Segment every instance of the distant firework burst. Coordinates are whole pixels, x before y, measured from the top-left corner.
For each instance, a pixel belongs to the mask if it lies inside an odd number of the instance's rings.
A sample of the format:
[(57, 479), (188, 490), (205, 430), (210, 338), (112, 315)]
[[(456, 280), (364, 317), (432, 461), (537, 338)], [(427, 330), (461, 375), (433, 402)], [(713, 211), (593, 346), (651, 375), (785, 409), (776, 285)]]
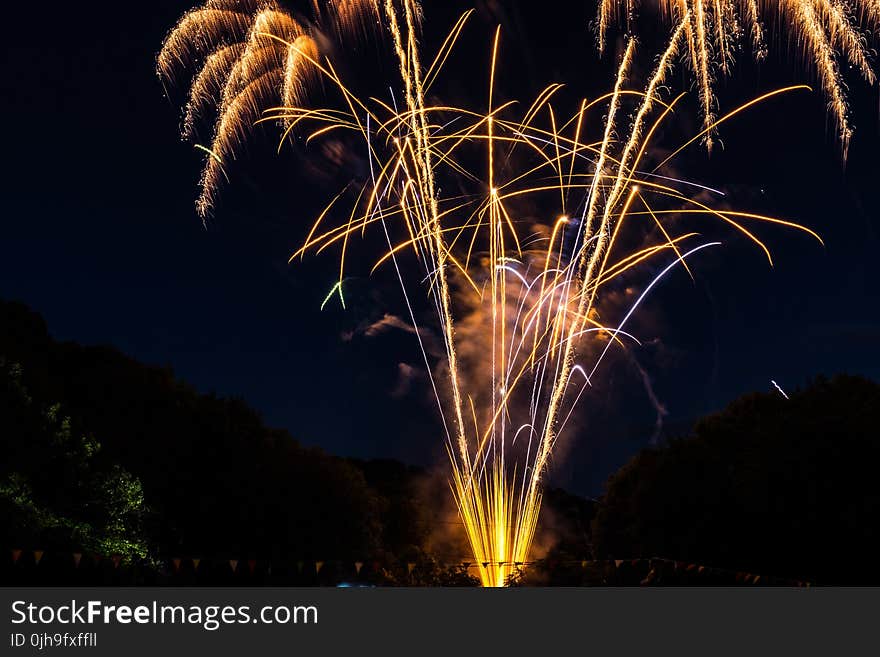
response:
[[(676, 225), (714, 218), (753, 241), (770, 260), (770, 252), (753, 230), (760, 224), (774, 224), (816, 233), (790, 222), (752, 213), (713, 208), (700, 198), (713, 190), (661, 174), (647, 165), (653, 138), (684, 96), (663, 100), (664, 82), (678, 54), (687, 48), (691, 16), (686, 10), (642, 90), (631, 89), (636, 42), (628, 39), (611, 92), (563, 112), (556, 103), (561, 84), (550, 84), (528, 103), (497, 101), (501, 30), (489, 42), (490, 60), (485, 94), (459, 106), (435, 102), (433, 90), (472, 12), (462, 15), (426, 67), (417, 37), (422, 13), (414, 0), (331, 3), (307, 29), (276, 6), (211, 2), (187, 15), (169, 36), (159, 58), (160, 74), (167, 78), (179, 68), (196, 68), (188, 108), (214, 106), (218, 114), (198, 208), (204, 215), (212, 205), (223, 163), (233, 153), (252, 121), (281, 126), (282, 145), (293, 130), (313, 143), (336, 131), (347, 131), (367, 156), (369, 173), (332, 197), (291, 259), (336, 246), (341, 253), (337, 280), (325, 302), (341, 290), (352, 239), (367, 230), (377, 231), (387, 245), (373, 268), (388, 268), (399, 281), (440, 412), (452, 469), (451, 488), (483, 585), (502, 586), (528, 560), (541, 506), (541, 487), (554, 447), (609, 351), (638, 341), (627, 329), (630, 318), (658, 281), (693, 255), (716, 244)], [(318, 48), (317, 27), (343, 31), (343, 38), (358, 38), (378, 22), (387, 30), (400, 72), (389, 98), (358, 98)], [(606, 285), (638, 273), (650, 261), (655, 271), (613, 324), (598, 313)], [(443, 354), (439, 365), (430, 359), (416, 305), (416, 289), (434, 306)], [(308, 103), (310, 81), (320, 77), (336, 100), (325, 108)], [(650, 237), (634, 248), (626, 235), (632, 230)], [(770, 93), (719, 119), (713, 125), (782, 90)]]
[[(841, 70), (841, 64), (847, 64), (858, 72), (867, 84), (874, 86), (876, 79), (866, 38), (880, 27), (880, 0), (650, 0), (671, 23), (685, 22), (688, 59), (699, 93), (706, 127), (712, 126), (716, 115), (715, 77), (729, 75), (737, 53), (744, 45), (749, 46), (757, 60), (765, 58), (770, 39), (766, 26), (767, 18), (774, 20), (782, 37), (787, 39), (792, 50), (798, 51), (818, 80), (826, 96), (829, 111), (845, 154), (853, 131), (849, 116), (845, 82)], [(638, 31), (638, 0), (599, 0), (597, 23), (599, 49), (604, 50), (610, 25), (617, 20), (625, 22), (629, 30)], [(706, 132), (707, 145), (712, 146), (712, 130)]]

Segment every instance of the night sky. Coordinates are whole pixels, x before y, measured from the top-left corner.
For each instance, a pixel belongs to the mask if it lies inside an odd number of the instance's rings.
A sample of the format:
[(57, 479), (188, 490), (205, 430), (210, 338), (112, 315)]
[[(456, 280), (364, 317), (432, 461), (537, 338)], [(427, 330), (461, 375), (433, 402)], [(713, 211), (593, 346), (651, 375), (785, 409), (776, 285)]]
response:
[[(201, 156), (177, 137), (184, 88), (166, 98), (154, 71), (155, 55), (165, 34), (190, 2), (110, 3), (100, 1), (7, 8), (1, 97), (3, 104), (3, 230), (0, 242), (0, 297), (22, 301), (44, 315), (55, 338), (113, 345), (145, 363), (169, 366), (201, 391), (240, 396), (261, 412), (268, 424), (288, 429), (296, 439), (344, 456), (391, 457), (427, 465), (442, 462), (443, 448), (435, 412), (421, 390), (400, 390), (399, 364), (420, 364), (413, 336), (393, 329), (376, 338), (344, 337), (400, 304), (384, 281), (363, 276), (352, 281), (350, 307), (318, 309), (335, 276), (332, 256), (286, 265), (323, 200), (284, 157), (275, 161), (268, 141), (253, 145), (255, 166), (234, 168), (230, 192), (206, 229), (194, 212)], [(853, 78), (851, 100), (857, 130), (845, 168), (824, 112), (822, 94), (799, 92), (768, 103), (722, 128), (723, 145), (710, 158), (697, 147), (679, 162), (681, 175), (725, 190), (739, 208), (795, 220), (820, 232), (825, 248), (795, 231), (761, 228), (777, 262), (771, 270), (761, 252), (730, 231), (709, 223), (705, 234), (725, 243), (695, 264), (696, 284), (679, 272), (653, 294), (633, 328), (650, 344), (633, 355), (652, 379), (655, 395), (667, 409), (666, 434), (684, 433), (692, 420), (747, 392), (771, 390), (771, 379), (791, 389), (820, 374), (853, 373), (880, 379), (880, 308), (876, 295), (880, 220), (877, 211), (878, 95)], [(547, 2), (481, 2), (469, 35), (476, 65), (455, 64), (451, 73), (482, 86), (491, 28), (503, 24), (501, 93), (533, 95), (551, 81), (568, 81), (577, 94), (594, 96), (612, 85), (613, 57), (599, 60), (588, 24), (594, 3)], [(655, 414), (636, 368), (618, 358), (585, 402), (584, 416), (553, 468), (552, 481), (582, 494), (597, 495), (606, 477), (651, 438)], [(718, 85), (723, 109), (780, 86), (812, 79), (782, 49), (777, 48), (759, 68), (742, 55), (734, 78)], [(468, 3), (425, 0), (428, 31), (435, 41)], [(357, 53), (378, 76), (391, 65), (368, 49)], [(678, 74), (672, 84), (681, 89), (688, 77)], [(688, 135), (684, 132), (669, 137), (676, 144)]]

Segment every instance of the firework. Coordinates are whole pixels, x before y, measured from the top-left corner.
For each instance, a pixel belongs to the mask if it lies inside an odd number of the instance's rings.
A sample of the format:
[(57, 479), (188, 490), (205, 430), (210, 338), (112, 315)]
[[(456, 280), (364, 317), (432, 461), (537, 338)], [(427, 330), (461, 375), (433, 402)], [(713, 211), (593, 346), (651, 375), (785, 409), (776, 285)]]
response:
[[(765, 20), (767, 16), (787, 30), (791, 47), (797, 50), (815, 74), (826, 96), (829, 112), (833, 120), (845, 155), (853, 130), (849, 117), (845, 83), (840, 70), (842, 62), (856, 69), (867, 84), (873, 85), (876, 81), (866, 41), (867, 35), (880, 25), (880, 3), (874, 0), (693, 0), (656, 0), (655, 4), (662, 16), (676, 23), (684, 20), (689, 61), (699, 91), (705, 127), (713, 125), (716, 112), (714, 85), (716, 76), (729, 74), (738, 49), (747, 41), (756, 59), (761, 60), (767, 55)], [(635, 20), (635, 0), (600, 0), (597, 24), (599, 50), (605, 50), (608, 30), (616, 14), (624, 14), (627, 25), (632, 26)], [(705, 136), (708, 147), (712, 147), (712, 130), (707, 130)]]
[(184, 116), (182, 133), (185, 138), (194, 138), (197, 124), (211, 111), (215, 112), (215, 121), (209, 146), (198, 144), (206, 154), (197, 209), (204, 220), (213, 211), (218, 191), (225, 177), (224, 163), (235, 158), (251, 130), (269, 104), (293, 105), (304, 102), (318, 71), (310, 63), (319, 56), (318, 40), (325, 24), (342, 37), (365, 34), (378, 19), (379, 6), (376, 0), (335, 0), (325, 3), (323, 10), (317, 0), (313, 1), (314, 15), (310, 21), (297, 20), (273, 0), (210, 0), (202, 6), (184, 15), (166, 38), (157, 60), (157, 72), (163, 81), (174, 82), (182, 72), (191, 71), (194, 63), (200, 66), (191, 84)]
[[(452, 468), (451, 489), (484, 586), (501, 586), (527, 561), (541, 506), (541, 484), (555, 446), (585, 389), (590, 386), (610, 348), (638, 340), (625, 330), (628, 321), (650, 290), (670, 271), (715, 242), (701, 242), (697, 233), (675, 230), (679, 218), (717, 218), (745, 235), (771, 256), (748, 224), (771, 223), (812, 231), (783, 220), (750, 213), (716, 209), (697, 199), (707, 189), (646, 169), (652, 139), (683, 96), (665, 101), (660, 92), (677, 54), (686, 48), (692, 15), (686, 11), (642, 91), (630, 88), (636, 41), (628, 40), (611, 92), (564, 114), (553, 102), (560, 85), (550, 85), (529, 104), (495, 101), (501, 33), (494, 34), (486, 95), (467, 107), (430, 102), (429, 94), (471, 14), (461, 16), (428, 67), (424, 66), (417, 36), (422, 15), (414, 0), (386, 0), (380, 5), (365, 2), (365, 9), (386, 27), (398, 62), (400, 97), (360, 99), (345, 84), (327, 58), (321, 59), (287, 17), (260, 18), (267, 9), (254, 9), (244, 49), (228, 56), (226, 79), (199, 84), (211, 57), (221, 54), (225, 37), (211, 27), (212, 46), (193, 87), (215, 89), (271, 71), (273, 80), (247, 94), (248, 114), (235, 113), (228, 97), (220, 95), (214, 155), (223, 155), (244, 126), (238, 124), (263, 106), (259, 122), (283, 126), (281, 144), (294, 129), (317, 141), (331, 131), (348, 131), (369, 158), (369, 177), (348, 185), (328, 203), (291, 259), (335, 246), (341, 251), (338, 279), (323, 303), (342, 290), (350, 239), (368, 229), (378, 230), (388, 244), (373, 268), (391, 267), (400, 284), (440, 412)], [(603, 322), (599, 313), (604, 287), (658, 258), (664, 263), (616, 323)], [(312, 108), (301, 93), (289, 94), (288, 66), (275, 66), (280, 53), (323, 79), (338, 100), (332, 107)], [(435, 310), (444, 353), (439, 367), (432, 363), (423, 344), (424, 331), (413, 303), (416, 279)], [(650, 226), (650, 239), (635, 249), (625, 247), (626, 226), (642, 232)], [(168, 42), (179, 52), (191, 52), (173, 32)], [(421, 268), (418, 278), (407, 274), (413, 255)], [(234, 34), (242, 34), (238, 19), (225, 18)], [(548, 220), (524, 220), (532, 207)], [(232, 125), (221, 118), (232, 112)], [(742, 107), (710, 125), (726, 120)]]

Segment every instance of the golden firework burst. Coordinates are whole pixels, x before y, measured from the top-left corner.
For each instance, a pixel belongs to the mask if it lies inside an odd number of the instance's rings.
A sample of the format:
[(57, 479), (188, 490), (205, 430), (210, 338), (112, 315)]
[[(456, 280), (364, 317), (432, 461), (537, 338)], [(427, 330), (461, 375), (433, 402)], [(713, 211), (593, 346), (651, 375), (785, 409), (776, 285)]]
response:
[(197, 123), (213, 110), (216, 116), (209, 146), (199, 145), (207, 153), (197, 208), (203, 219), (209, 216), (215, 206), (218, 191), (225, 177), (224, 163), (234, 158), (269, 103), (291, 105), (304, 101), (310, 85), (317, 77), (317, 70), (310, 63), (319, 57), (318, 35), (327, 24), (343, 38), (365, 33), (377, 25), (380, 10), (377, 0), (332, 0), (323, 6), (315, 0), (313, 4), (314, 15), (310, 21), (296, 19), (274, 0), (209, 0), (203, 5), (185, 14), (167, 36), (157, 59), (157, 71), (163, 81), (173, 83), (183, 74), (196, 70), (190, 89), (183, 122), (183, 137), (194, 139)]
[[(730, 74), (738, 48), (747, 41), (756, 59), (763, 59), (767, 53), (766, 19), (771, 17), (787, 37), (791, 48), (799, 52), (805, 62), (814, 72), (823, 90), (845, 156), (853, 131), (849, 115), (845, 84), (840, 65), (845, 63), (857, 70), (867, 84), (874, 85), (876, 78), (867, 44), (868, 35), (880, 26), (880, 2), (873, 0), (656, 0), (654, 4), (662, 16), (674, 23), (685, 22), (688, 57), (700, 96), (705, 127), (712, 125), (716, 115), (715, 81), (717, 76)], [(605, 50), (608, 32), (617, 15), (621, 15), (632, 29), (636, 29), (636, 0), (600, 0), (597, 21), (599, 50)], [(711, 129), (704, 135), (710, 149), (713, 135)]]
[[(425, 69), (418, 37), (422, 12), (415, 0), (386, 0), (382, 3), (334, 3), (331, 9), (348, 22), (354, 11), (387, 28), (397, 60), (402, 97), (362, 99), (352, 92), (303, 26), (275, 6), (260, 5), (243, 14), (215, 1), (185, 17), (170, 35), (160, 58), (160, 74), (169, 79), (180, 62), (204, 62), (191, 87), (188, 113), (200, 114), (216, 100), (218, 117), (199, 210), (209, 211), (218, 185), (212, 165), (233, 154), (253, 122), (282, 125), (280, 144), (296, 129), (312, 142), (334, 131), (347, 132), (366, 156), (369, 174), (348, 184), (326, 204), (291, 259), (337, 246), (340, 252), (338, 275), (325, 302), (342, 289), (352, 237), (377, 229), (387, 245), (372, 268), (391, 267), (400, 286), (440, 413), (452, 470), (451, 488), (482, 584), (501, 587), (527, 562), (541, 507), (541, 486), (555, 445), (610, 349), (638, 339), (626, 331), (628, 321), (654, 285), (692, 256), (718, 243), (679, 228), (681, 219), (717, 219), (754, 242), (770, 260), (769, 250), (755, 232), (754, 224), (775, 224), (817, 234), (792, 222), (747, 212), (713, 208), (700, 198), (711, 189), (663, 174), (648, 164), (654, 137), (684, 96), (666, 98), (665, 83), (678, 54), (688, 47), (694, 17), (685, 9), (645, 86), (632, 87), (636, 40), (628, 40), (610, 93), (563, 110), (555, 103), (560, 84), (549, 85), (528, 103), (497, 101), (501, 30), (492, 36), (486, 95), (464, 106), (435, 102), (431, 88), (446, 64), (472, 12), (462, 15)], [(665, 256), (665, 262), (615, 321), (599, 319), (598, 309), (606, 286)], [(423, 343), (424, 331), (412, 297), (416, 285), (435, 311), (442, 355), (435, 363)], [(308, 102), (307, 75), (317, 75), (334, 91), (335, 105), (317, 108)], [(793, 87), (769, 93), (706, 125), (707, 131), (738, 113)], [(649, 235), (637, 248), (626, 248), (628, 227)], [(408, 275), (404, 252), (419, 264), (418, 276)], [(194, 28), (204, 19), (209, 23), (202, 32)], [(541, 208), (542, 222), (528, 208)]]

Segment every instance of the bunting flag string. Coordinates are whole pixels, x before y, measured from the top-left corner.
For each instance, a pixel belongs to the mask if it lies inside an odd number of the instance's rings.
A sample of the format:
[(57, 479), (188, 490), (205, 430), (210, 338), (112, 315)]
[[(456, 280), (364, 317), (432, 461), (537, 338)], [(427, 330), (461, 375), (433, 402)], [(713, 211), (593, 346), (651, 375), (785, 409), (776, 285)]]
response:
[[(679, 582), (682, 578), (707, 577), (749, 585), (782, 585), (807, 587), (813, 585), (810, 581), (794, 580), (740, 571), (733, 571), (677, 560), (658, 558), (645, 558), (602, 560), (564, 560), (552, 559), (512, 563), (518, 569), (544, 565), (551, 571), (561, 568), (579, 568), (585, 572), (593, 568), (602, 582), (638, 577), (635, 581), (647, 586), (656, 582), (670, 583), (670, 577)], [(312, 564), (314, 576), (332, 579), (345, 572), (353, 573), (359, 578), (380, 575), (404, 568), (407, 575), (412, 577), (419, 567), (418, 562), (351, 561), (325, 560), (270, 561), (250, 558), (245, 561), (247, 569), (240, 569), (241, 559), (208, 558), (208, 564), (225, 564), (235, 576), (256, 576), (258, 571), (270, 575), (278, 570), (274, 566), (281, 565), (282, 574), (294, 566), (298, 576), (303, 576), (305, 564)], [(83, 566), (83, 557), (87, 557), (86, 564), (92, 563), (98, 568), (103, 558), (111, 562), (113, 569), (119, 569), (123, 562), (123, 555), (117, 554), (107, 556), (77, 552), (48, 553), (44, 550), (11, 548), (9, 552), (13, 565), (28, 567), (31, 561), (20, 558), (27, 552), (33, 557), (33, 567), (40, 567), (47, 554), (59, 554), (77, 569)], [(188, 572), (198, 572), (206, 558), (176, 556), (167, 559), (168, 572), (178, 576)], [(477, 567), (507, 566), (512, 562), (474, 562), (462, 560), (441, 561), (441, 566), (448, 569), (461, 569), (472, 575)], [(53, 556), (51, 568), (59, 563)], [(182, 566), (192, 563), (192, 571)], [(621, 574), (615, 575), (609, 574), (609, 569)]]

